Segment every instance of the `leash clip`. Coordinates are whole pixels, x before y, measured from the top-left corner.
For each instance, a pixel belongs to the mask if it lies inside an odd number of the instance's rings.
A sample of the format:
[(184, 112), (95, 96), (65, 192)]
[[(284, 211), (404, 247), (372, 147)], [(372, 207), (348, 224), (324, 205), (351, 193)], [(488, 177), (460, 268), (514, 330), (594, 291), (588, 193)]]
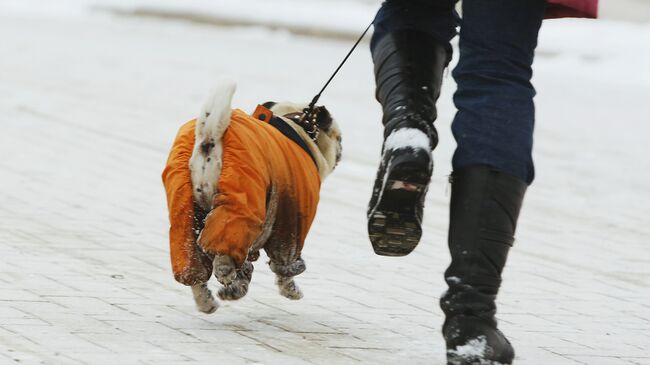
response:
[(314, 105), (311, 105), (307, 108), (303, 109), (303, 112), (298, 122), (299, 124), (313, 141), (316, 142), (320, 131), (317, 124), (317, 116), (314, 109)]

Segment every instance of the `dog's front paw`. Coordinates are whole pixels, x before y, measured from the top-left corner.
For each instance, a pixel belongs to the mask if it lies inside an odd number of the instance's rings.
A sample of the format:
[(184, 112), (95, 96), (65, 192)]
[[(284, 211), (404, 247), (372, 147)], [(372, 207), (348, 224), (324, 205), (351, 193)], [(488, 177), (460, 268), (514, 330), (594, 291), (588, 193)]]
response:
[(207, 283), (200, 283), (202, 284), (193, 285), (192, 288), (193, 296), (198, 310), (204, 313), (209, 314), (214, 313), (218, 309), (219, 305), (212, 295), (211, 291), (207, 288)]
[(216, 278), (222, 285), (227, 286), (231, 284), (235, 280), (237, 276), (237, 272), (235, 263), (233, 259), (229, 256), (221, 255), (216, 255), (213, 261), (213, 271)]
[(279, 293), (283, 296), (289, 299), (294, 300), (298, 300), (303, 298), (303, 294), (295, 282), (292, 277), (277, 277), (276, 284), (278, 285)]
[(232, 283), (223, 287), (218, 290), (218, 295), (220, 299), (225, 300), (237, 300), (241, 298), (247, 294), (249, 284), (252, 278), (253, 269), (254, 268), (251, 262), (245, 261), (241, 268), (237, 270), (236, 279), (232, 281)]

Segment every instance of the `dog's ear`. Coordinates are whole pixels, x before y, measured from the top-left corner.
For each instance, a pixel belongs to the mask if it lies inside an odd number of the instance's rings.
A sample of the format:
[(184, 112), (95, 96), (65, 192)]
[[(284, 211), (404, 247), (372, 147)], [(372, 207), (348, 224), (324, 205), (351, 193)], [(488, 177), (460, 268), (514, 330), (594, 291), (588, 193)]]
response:
[(331, 128), (332, 124), (332, 119), (331, 115), (325, 106), (319, 106), (315, 108), (316, 121), (317, 125), (320, 130), (327, 131)]
[(270, 110), (270, 109), (274, 107), (277, 103), (273, 101), (268, 101), (264, 103), (263, 102), (262, 106)]

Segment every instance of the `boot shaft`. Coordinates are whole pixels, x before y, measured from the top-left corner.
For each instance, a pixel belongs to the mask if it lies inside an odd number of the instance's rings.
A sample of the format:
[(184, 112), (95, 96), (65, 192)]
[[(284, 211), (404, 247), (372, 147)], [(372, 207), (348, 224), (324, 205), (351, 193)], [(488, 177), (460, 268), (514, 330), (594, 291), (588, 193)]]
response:
[(452, 193), (450, 207), (449, 245), (452, 261), (445, 274), (449, 289), (441, 304), (446, 312), (479, 314), (484, 311), (488, 319), (495, 311), (494, 301), (501, 283), (501, 274), (507, 259), (508, 252), (513, 243), (516, 226), (522, 202), (527, 186), (524, 182), (508, 174), (487, 167), (479, 166), (461, 169), (452, 174)]
[(443, 71), (448, 62), (448, 53), (445, 47), (430, 36), (422, 32), (407, 30), (387, 34), (379, 41), (372, 51), (377, 88), (376, 97), (383, 107), (383, 121), (386, 137), (395, 129), (403, 127), (413, 127), (427, 131), (433, 128), (433, 122), (437, 116), (435, 103), (440, 94)]
[[(489, 167), (475, 166), (456, 171), (451, 175), (452, 191), (450, 207), (449, 245), (452, 261), (445, 274), (449, 289), (439, 301), (446, 317), (442, 332), (446, 342), (448, 364), (463, 364), (492, 363), (511, 364), (514, 357), (514, 351), (512, 346), (504, 335), (497, 328), (495, 299), (501, 283), (501, 274), (506, 262), (508, 252), (513, 243), (519, 213), (527, 185), (517, 178)], [(476, 350), (471, 353), (463, 350), (469, 346)]]

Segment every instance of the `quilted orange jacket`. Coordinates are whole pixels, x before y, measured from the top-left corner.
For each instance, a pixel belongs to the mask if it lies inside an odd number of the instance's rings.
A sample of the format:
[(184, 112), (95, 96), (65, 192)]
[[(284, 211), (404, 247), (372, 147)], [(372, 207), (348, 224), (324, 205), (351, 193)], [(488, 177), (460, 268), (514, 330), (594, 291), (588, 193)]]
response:
[(316, 165), (307, 152), (272, 126), (249, 115), (238, 109), (233, 109), (231, 123), (223, 137), (223, 164), (212, 209), (202, 223), (195, 212), (189, 163), (195, 142), (195, 120), (185, 123), (178, 132), (162, 175), (167, 197), (170, 225), (169, 237), (171, 261), (175, 279), (182, 284), (191, 285), (207, 281), (212, 273), (211, 255), (219, 254), (231, 256), (239, 267), (243, 264), (255, 239), (262, 233), (271, 191), (276, 195), (278, 205), (271, 235), (264, 248), (272, 261), (282, 264), (290, 264), (299, 258), (308, 232), (315, 215), (319, 198), (320, 180)]

